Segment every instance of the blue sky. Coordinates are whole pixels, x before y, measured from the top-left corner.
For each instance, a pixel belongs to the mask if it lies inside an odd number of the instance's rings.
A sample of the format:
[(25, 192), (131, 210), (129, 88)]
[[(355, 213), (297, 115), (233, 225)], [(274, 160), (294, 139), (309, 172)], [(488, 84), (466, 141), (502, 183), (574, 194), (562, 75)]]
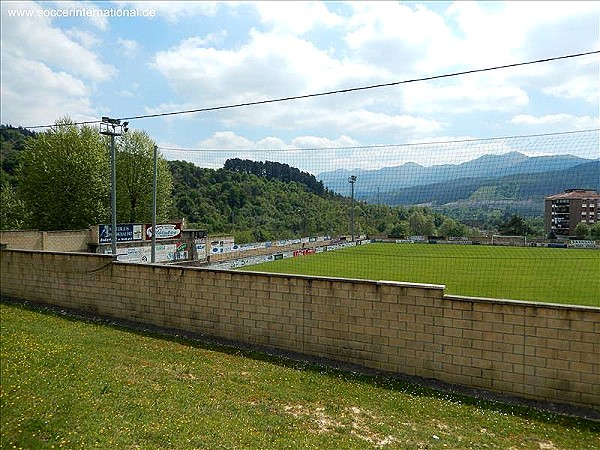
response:
[[(2, 123), (23, 126), (47, 125), (65, 114), (76, 120), (98, 120), (101, 116), (124, 117), (240, 103), (377, 84), (591, 51), (600, 49), (600, 2), (152, 2), (2, 2)], [(543, 133), (600, 128), (599, 112), (600, 56), (596, 55), (511, 69), (325, 97), (237, 109), (131, 121), (130, 127), (147, 131), (169, 159), (188, 159), (205, 166), (218, 167), (227, 155), (265, 160), (278, 149), (352, 147)], [(411, 160), (427, 165), (431, 156), (414, 153), (393, 161), (377, 157), (381, 153), (332, 155), (327, 151), (293, 159), (291, 151), (286, 154), (290, 162), (313, 173), (334, 168), (373, 168)], [(598, 147), (571, 150), (583, 157), (598, 157)], [(438, 162), (460, 162), (460, 155), (450, 153), (436, 157)], [(119, 17), (126, 10), (134, 10), (145, 17)], [(497, 152), (520, 149), (496, 148)], [(565, 153), (559, 148), (544, 151)], [(202, 153), (195, 149), (219, 150)]]

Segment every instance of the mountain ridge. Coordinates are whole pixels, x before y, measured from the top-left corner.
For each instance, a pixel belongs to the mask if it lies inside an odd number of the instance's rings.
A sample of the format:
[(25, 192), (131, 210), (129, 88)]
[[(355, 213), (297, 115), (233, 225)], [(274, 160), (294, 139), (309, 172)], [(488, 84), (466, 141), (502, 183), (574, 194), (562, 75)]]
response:
[[(600, 190), (600, 160), (593, 160), (567, 169), (538, 173), (534, 178), (527, 174), (514, 174), (501, 177), (477, 178), (466, 178), (427, 185), (415, 186), (384, 194), (384, 199), (383, 203), (391, 205), (426, 204), (442, 205), (459, 201), (469, 201), (474, 202), (506, 200), (504, 201), (521, 202), (527, 200), (536, 200), (543, 211), (543, 198), (554, 193), (561, 192), (566, 189), (578, 187)], [(372, 196), (364, 200), (373, 200)]]
[[(531, 157), (516, 151), (502, 154), (484, 155), (472, 160), (457, 164), (448, 164), (429, 166), (424, 166), (411, 162), (398, 166), (393, 166), (372, 170), (359, 170), (351, 171), (340, 169), (334, 171), (321, 173), (316, 176), (328, 189), (345, 195), (349, 189), (347, 179), (349, 175), (356, 175), (358, 180), (355, 186), (356, 198), (371, 201), (377, 200), (375, 196), (383, 198), (401, 189), (405, 189), (429, 186), (441, 183), (447, 183), (446, 189), (453, 191), (458, 181), (469, 179), (474, 183), (482, 183), (489, 186), (494, 184), (493, 179), (502, 179), (510, 176), (539, 174), (562, 171), (600, 160), (588, 159), (568, 154), (551, 156), (537, 156)], [(442, 203), (441, 199), (435, 203)]]

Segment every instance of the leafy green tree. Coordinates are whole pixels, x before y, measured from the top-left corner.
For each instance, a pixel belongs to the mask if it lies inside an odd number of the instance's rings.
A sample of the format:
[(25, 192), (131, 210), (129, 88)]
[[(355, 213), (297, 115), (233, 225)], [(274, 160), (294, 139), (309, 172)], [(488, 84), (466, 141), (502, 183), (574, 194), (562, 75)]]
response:
[(498, 232), (502, 235), (513, 236), (521, 236), (528, 235), (532, 234), (532, 228), (527, 224), (523, 218), (515, 214), (513, 214), (510, 218), (500, 225)]
[[(155, 143), (146, 132), (138, 130), (122, 134), (117, 140), (116, 163), (117, 207), (117, 218), (118, 222), (137, 223), (150, 222), (152, 218), (153, 157)], [(173, 182), (169, 166), (165, 158), (159, 154), (157, 161), (157, 221), (167, 221), (171, 204)]]
[(407, 237), (410, 233), (410, 229), (406, 221), (400, 221), (402, 222), (397, 222), (391, 229), (389, 235), (389, 236), (394, 237)]
[(2, 180), (0, 188), (0, 229), (5, 230), (15, 230), (23, 228), (27, 222), (29, 217), (24, 202), (20, 199), (16, 190), (9, 182), (8, 180)]
[(426, 215), (423, 211), (419, 210), (415, 210), (409, 215), (408, 220), (409, 225), (410, 229), (412, 235), (423, 236), (435, 235), (434, 217), (430, 215)]
[(537, 236), (544, 236), (545, 232), (544, 223), (544, 217), (536, 217), (534, 218), (530, 218), (524, 219), (526, 224), (530, 230), (530, 235)]
[(31, 213), (29, 226), (43, 230), (78, 229), (106, 221), (109, 216), (109, 192), (108, 185), (109, 162), (107, 148), (97, 129), (86, 125), (78, 127), (68, 118), (60, 118), (51, 129), (26, 142), (16, 174), (19, 194), (27, 210)]
[(583, 222), (579, 222), (576, 227), (575, 229), (575, 233), (576, 237), (580, 238), (584, 238), (588, 236), (590, 234), (590, 230), (589, 226), (585, 223)]
[(445, 218), (439, 228), (438, 231), (440, 235), (448, 237), (462, 237), (467, 235), (468, 231), (467, 227), (451, 218)]
[(597, 222), (590, 226), (590, 237), (595, 240), (600, 240), (600, 222)]

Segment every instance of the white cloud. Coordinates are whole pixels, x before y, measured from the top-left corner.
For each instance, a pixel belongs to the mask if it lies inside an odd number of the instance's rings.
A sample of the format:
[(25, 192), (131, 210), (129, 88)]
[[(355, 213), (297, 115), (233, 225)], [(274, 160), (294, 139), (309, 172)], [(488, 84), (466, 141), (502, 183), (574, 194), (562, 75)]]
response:
[[(253, 30), (246, 45), (234, 50), (221, 50), (204, 46), (205, 38), (197, 37), (186, 39), (177, 46), (156, 54), (152, 66), (162, 74), (178, 94), (203, 107), (259, 101), (280, 96), (284, 97), (333, 90), (340, 87), (351, 87), (364, 84), (364, 80), (379, 77), (377, 70), (350, 61), (333, 59), (327, 52), (317, 48), (310, 42), (291, 35), (274, 35)], [(317, 106), (328, 102), (335, 108), (343, 108), (351, 111), (361, 106), (365, 98), (372, 102), (371, 97), (357, 94), (330, 100), (320, 103), (315, 100), (293, 102), (289, 105), (281, 104), (241, 109), (218, 116), (228, 118), (223, 124), (229, 127), (242, 123), (250, 123), (263, 126), (291, 128), (311, 124), (324, 126), (339, 124), (339, 116), (349, 117), (348, 114), (332, 113), (331, 109), (321, 112)], [(347, 119), (345, 123), (355, 124), (354, 119)], [(389, 117), (385, 117), (386, 122), (390, 122)]]
[[(2, 41), (2, 52), (12, 54), (18, 57), (39, 61), (53, 68), (84, 77), (94, 81), (103, 81), (109, 79), (117, 73), (116, 67), (103, 63), (97, 55), (79, 43), (69, 38), (68, 33), (52, 25), (51, 19), (46, 17), (8, 17), (8, 7), (2, 7), (2, 22), (3, 26)], [(34, 3), (28, 2), (15, 2), (10, 5), (13, 10), (43, 11), (41, 7)], [(4, 71), (3, 76), (11, 76)], [(70, 30), (71, 36), (74, 30)], [(7, 70), (5, 65), (3, 71)]]
[(179, 20), (187, 18), (187, 19), (198, 16), (207, 16), (211, 17), (216, 14), (219, 6), (219, 2), (211, 1), (114, 1), (112, 3), (121, 8), (134, 8), (140, 10), (151, 10), (155, 13), (153, 17), (166, 20), (172, 23), (177, 23)]
[(3, 54), (2, 61), (2, 67), (10, 67), (10, 78), (2, 76), (2, 116), (1, 123), (11, 123), (26, 126), (46, 125), (51, 124), (59, 117), (68, 115), (75, 120), (95, 120), (98, 116), (97, 112), (90, 102), (88, 89), (82, 81), (64, 72), (55, 72), (42, 63), (21, 58), (17, 58)]
[[(98, 82), (106, 81), (116, 75), (117, 71), (113, 65), (102, 62), (98, 54), (90, 49), (98, 46), (100, 41), (95, 33), (78, 27), (63, 29), (56, 25), (51, 13), (77, 10), (88, 6), (93, 9), (93, 5), (77, 5), (73, 2), (63, 3), (46, 3), (41, 6), (32, 2), (2, 2), (2, 120), (23, 125), (45, 125), (53, 122), (60, 116), (67, 115), (76, 120), (89, 120), (97, 118), (97, 111), (91, 102), (92, 91), (89, 87)], [(103, 21), (95, 21), (92, 25), (101, 30), (105, 28)], [(17, 13), (24, 15), (18, 18)]]
[(277, 137), (270, 136), (262, 139), (255, 144), (257, 148), (273, 150), (278, 149), (282, 150), (288, 148), (287, 144), (281, 139)]
[(117, 92), (117, 95), (124, 97), (133, 97), (136, 95), (132, 92), (127, 90), (121, 90)]
[(205, 47), (214, 44), (220, 44), (224, 41), (228, 34), (227, 30), (222, 30), (216, 33), (211, 33), (203, 38), (197, 36), (186, 39), (183, 43), (186, 47), (191, 48)]
[(158, 52), (155, 56), (152, 66), (162, 74), (179, 94), (205, 102), (234, 103), (259, 100), (280, 95), (285, 96), (317, 92), (345, 84), (356, 85), (356, 80), (363, 79), (376, 75), (376, 71), (364, 66), (350, 62), (336, 60), (325, 51), (318, 49), (310, 42), (293, 36), (264, 33), (252, 30), (246, 45), (234, 50), (221, 50), (204, 46), (206, 38), (195, 37), (184, 40), (177, 46), (165, 51)]
[[(430, 76), (585, 51), (600, 48), (600, 2), (355, 2), (131, 2), (103, 3), (69, 2), (14, 2), (8, 7), (36, 12), (61, 7), (69, 10), (134, 8), (155, 10), (155, 18), (133, 20), (126, 33), (115, 31), (130, 25), (125, 18), (60, 20), (49, 17), (7, 17), (7, 2), (2, 2), (2, 115), (13, 122), (18, 118), (54, 120), (57, 113), (88, 117), (103, 108), (91, 103), (92, 98), (117, 110), (135, 112), (135, 99), (142, 99), (147, 114), (171, 112), (308, 94)], [(423, 82), (414, 82), (392, 87), (197, 114), (186, 114), (143, 123), (160, 136), (178, 136), (189, 145), (198, 141), (234, 151), (249, 145), (252, 150), (285, 150), (290, 158), (290, 147), (325, 147), (362, 142), (406, 142), (443, 135), (480, 135), (495, 130), (505, 136), (530, 125), (537, 132), (598, 127), (599, 65), (597, 54), (586, 57)], [(141, 48), (155, 56), (137, 67), (115, 53), (143, 55)], [(352, 164), (356, 154), (322, 153), (333, 162)], [(385, 153), (371, 152), (370, 166), (385, 160)], [(109, 53), (103, 39), (112, 39), (113, 47)], [(44, 99), (34, 103), (17, 96)], [(155, 36), (158, 27), (169, 39)], [(253, 128), (252, 136), (267, 137), (248, 139), (248, 128)], [(121, 74), (115, 66), (124, 63)], [(144, 73), (150, 66), (156, 73)]]
[(67, 36), (77, 41), (83, 46), (88, 49), (92, 47), (96, 46), (101, 43), (101, 39), (100, 39), (94, 34), (90, 32), (79, 29), (73, 28), (65, 31)]
[[(552, 1), (538, 2), (509, 2), (454, 2), (446, 12), (447, 18), (458, 26), (458, 32), (454, 33), (457, 38), (454, 43), (456, 46), (451, 56), (463, 64), (488, 66), (527, 60), (533, 55), (540, 57), (557, 55), (557, 49), (562, 47), (564, 53), (586, 50), (598, 39), (592, 30), (579, 29), (575, 35), (574, 30), (564, 31), (571, 28), (575, 17), (582, 24), (581, 18), (590, 15), (597, 20), (600, 9), (596, 2), (556, 2)], [(565, 48), (561, 45), (565, 35), (571, 35), (569, 48)], [(592, 38), (592, 42), (585, 41)]]
[(509, 84), (497, 85), (487, 85), (484, 79), (464, 78), (456, 84), (444, 85), (439, 85), (431, 83), (418, 83), (407, 88), (404, 98), (407, 111), (416, 112), (453, 114), (475, 111), (505, 111), (528, 105), (530, 96), (521, 87)]
[[(547, 12), (536, 3), (519, 5), (458, 2), (443, 12), (436, 12), (427, 4), (402, 4), (394, 2), (350, 2), (351, 15), (343, 24), (338, 23), (340, 17), (325, 10), (317, 14), (326, 4), (296, 3), (297, 12), (282, 12), (283, 4), (261, 3), (256, 5), (263, 24), (272, 28), (263, 32), (252, 29), (245, 44), (234, 49), (218, 49), (210, 46), (216, 41), (212, 35), (192, 37), (167, 50), (157, 52), (151, 65), (164, 76), (176, 93), (198, 107), (240, 103), (354, 87), (460, 70), (517, 62), (527, 59), (532, 29), (541, 27), (532, 13), (537, 10), (543, 23), (554, 28), (564, 26), (562, 16), (574, 17), (594, 9), (584, 3), (576, 3), (573, 7), (553, 5)], [(524, 113), (531, 107), (531, 93), (537, 91), (551, 96), (567, 98), (597, 97), (598, 76), (589, 70), (573, 84), (551, 67), (536, 65), (513, 70), (495, 71), (432, 82), (417, 82), (398, 87), (395, 91), (374, 90), (268, 106), (239, 109), (216, 116), (222, 125), (230, 129), (243, 125), (289, 130), (308, 128), (312, 131), (319, 127), (328, 133), (352, 133), (356, 135), (388, 135), (387, 140), (394, 138), (410, 138), (442, 131), (451, 126), (454, 115), (478, 111)], [(319, 26), (345, 28), (346, 51), (330, 51), (298, 36)]]
[[(314, 173), (335, 168), (331, 163), (336, 160), (336, 149), (361, 145), (357, 141), (347, 136), (343, 135), (335, 139), (319, 136), (304, 135), (292, 138), (288, 143), (277, 137), (268, 137), (254, 141), (230, 131), (219, 131), (198, 143), (198, 148), (203, 151), (193, 150), (181, 152), (175, 159), (182, 157), (204, 167), (220, 168), (227, 158), (236, 158), (258, 160), (273, 160), (289, 164), (300, 169)], [(319, 153), (311, 153), (307, 154), (307, 150), (302, 151), (298, 149), (319, 150)], [(175, 156), (171, 150), (171, 155)]]
[(221, 132), (215, 132), (211, 137), (199, 142), (198, 147), (206, 149), (220, 149), (224, 150), (241, 149), (251, 149), (255, 148), (255, 144), (250, 140), (244, 137), (238, 135), (230, 131), (225, 131)]
[[(347, 60), (339, 60), (305, 40), (289, 35), (275, 35), (254, 30), (250, 35), (250, 43), (236, 50), (219, 50), (203, 46), (206, 39), (198, 37), (187, 39), (175, 47), (157, 54), (152, 66), (161, 72), (180, 95), (195, 99), (199, 105), (210, 106), (257, 101), (261, 99), (327, 91), (342, 87), (353, 87), (367, 84), (366, 80), (377, 79), (380, 75), (375, 68)], [(377, 103), (398, 103), (388, 94), (374, 91), (370, 93), (358, 93), (259, 107), (248, 107), (219, 115), (222, 124), (230, 129), (242, 124), (280, 129), (320, 129), (335, 133), (340, 131), (371, 134), (392, 133), (395, 137), (408, 130), (412, 133), (429, 132), (441, 129), (442, 125), (439, 121), (421, 117), (370, 110), (365, 106)]]
[[(168, 123), (171, 123), (175, 120), (191, 120), (197, 118), (197, 115), (192, 113), (173, 116), (166, 113), (177, 111), (186, 111), (198, 109), (198, 105), (190, 103), (163, 103), (157, 106), (148, 106), (144, 107), (144, 110), (147, 115), (155, 115), (168, 114), (161, 118)], [(136, 91), (139, 90), (133, 84), (132, 88)]]
[(524, 115), (517, 115), (512, 117), (510, 121), (511, 123), (521, 125), (559, 125), (568, 130), (572, 129), (577, 130), (581, 130), (592, 129), (600, 127), (600, 120), (598, 117), (584, 116), (576, 116), (566, 113), (561, 113), (559, 114), (555, 114), (540, 116)]
[(338, 138), (333, 140), (324, 137), (310, 136), (300, 136), (293, 139), (290, 145), (295, 148), (307, 148), (311, 149), (318, 148), (331, 148), (352, 147), (361, 145), (358, 141), (345, 135), (343, 135)]
[[(397, 80), (449, 73), (464, 70), (490, 67), (594, 49), (600, 47), (600, 2), (454, 2), (445, 11), (433, 12), (433, 3), (417, 4), (403, 4), (395, 2), (352, 2), (353, 14), (348, 23), (345, 39), (354, 57), (369, 65), (378, 67), (387, 77)], [(496, 109), (490, 102), (509, 100), (500, 109), (523, 105), (526, 95), (524, 82), (533, 81), (526, 90), (542, 90), (547, 94), (569, 98), (598, 98), (598, 70), (588, 71), (575, 82), (565, 79), (565, 73), (557, 69), (558, 64), (547, 64), (486, 72), (477, 86), (465, 86), (466, 89), (484, 89), (483, 110)], [(461, 84), (467, 77), (448, 79), (456, 88), (435, 89), (435, 96), (430, 96), (432, 88), (410, 87), (407, 106), (427, 105), (417, 110), (426, 110), (433, 99), (442, 107), (447, 104), (459, 110), (477, 109), (481, 106), (468, 105), (472, 96), (467, 92), (460, 94)], [(426, 95), (421, 102), (420, 94)]]
[(255, 142), (245, 137), (238, 135), (231, 131), (214, 132), (212, 136), (199, 142), (198, 147), (204, 149), (235, 150), (284, 150), (326, 148), (336, 148), (360, 145), (357, 141), (347, 136), (343, 135), (336, 139), (330, 139), (325, 137), (313, 136), (298, 136), (294, 138), (288, 143), (279, 138), (270, 136), (259, 140)]
[[(72, 13), (71, 17), (81, 17), (90, 22), (94, 26), (100, 30), (104, 31), (108, 29), (108, 19), (103, 13), (102, 9), (88, 1), (83, 2), (77, 1), (59, 0), (61, 1), (45, 2), (41, 2), (48, 14), (60, 15), (68, 17)], [(47, 7), (52, 6), (52, 8)]]
[(121, 38), (117, 38), (117, 45), (119, 49), (123, 54), (128, 55), (133, 55), (137, 52), (140, 47), (138, 42), (134, 40), (130, 40)]
[(558, 98), (573, 99), (581, 99), (589, 103), (598, 104), (599, 100), (598, 90), (599, 90), (597, 77), (583, 75), (572, 77), (567, 81), (566, 81), (557, 85), (551, 85), (541, 89), (544, 93)]
[(310, 1), (295, 2), (285, 1), (273, 1), (265, 2), (259, 1), (254, 4), (260, 14), (261, 22), (270, 25), (272, 30), (279, 33), (303, 34), (317, 28), (329, 28), (343, 24), (343, 19), (336, 14), (329, 11), (326, 3)]
[[(446, 65), (447, 56), (455, 39), (443, 18), (421, 4), (415, 6), (388, 1), (383, 2), (350, 2), (353, 12), (348, 22), (345, 40), (352, 51), (352, 55), (367, 64), (376, 66), (383, 70), (389, 71), (389, 76), (394, 76), (399, 79), (425, 69), (429, 70)], [(429, 59), (436, 64), (422, 64)]]

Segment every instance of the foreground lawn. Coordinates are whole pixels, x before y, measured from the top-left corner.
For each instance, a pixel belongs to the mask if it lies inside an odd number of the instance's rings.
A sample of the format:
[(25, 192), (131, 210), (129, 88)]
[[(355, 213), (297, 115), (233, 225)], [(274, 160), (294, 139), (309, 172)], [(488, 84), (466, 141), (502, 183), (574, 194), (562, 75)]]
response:
[(253, 270), (282, 273), (427, 283), (446, 285), (446, 294), (569, 304), (574, 304), (600, 307), (600, 250), (517, 247), (501, 247), (466, 245), (390, 244), (371, 244), (296, 258), (285, 259), (245, 268), (245, 270)]
[(100, 323), (80, 321), (0, 303), (1, 331), (0, 448), (205, 449), (368, 449), (375, 448), (398, 449), (595, 449), (600, 448), (600, 423), (558, 416), (533, 410), (446, 394), (387, 379), (337, 371), (321, 367), (189, 340), (164, 338), (120, 329)]

